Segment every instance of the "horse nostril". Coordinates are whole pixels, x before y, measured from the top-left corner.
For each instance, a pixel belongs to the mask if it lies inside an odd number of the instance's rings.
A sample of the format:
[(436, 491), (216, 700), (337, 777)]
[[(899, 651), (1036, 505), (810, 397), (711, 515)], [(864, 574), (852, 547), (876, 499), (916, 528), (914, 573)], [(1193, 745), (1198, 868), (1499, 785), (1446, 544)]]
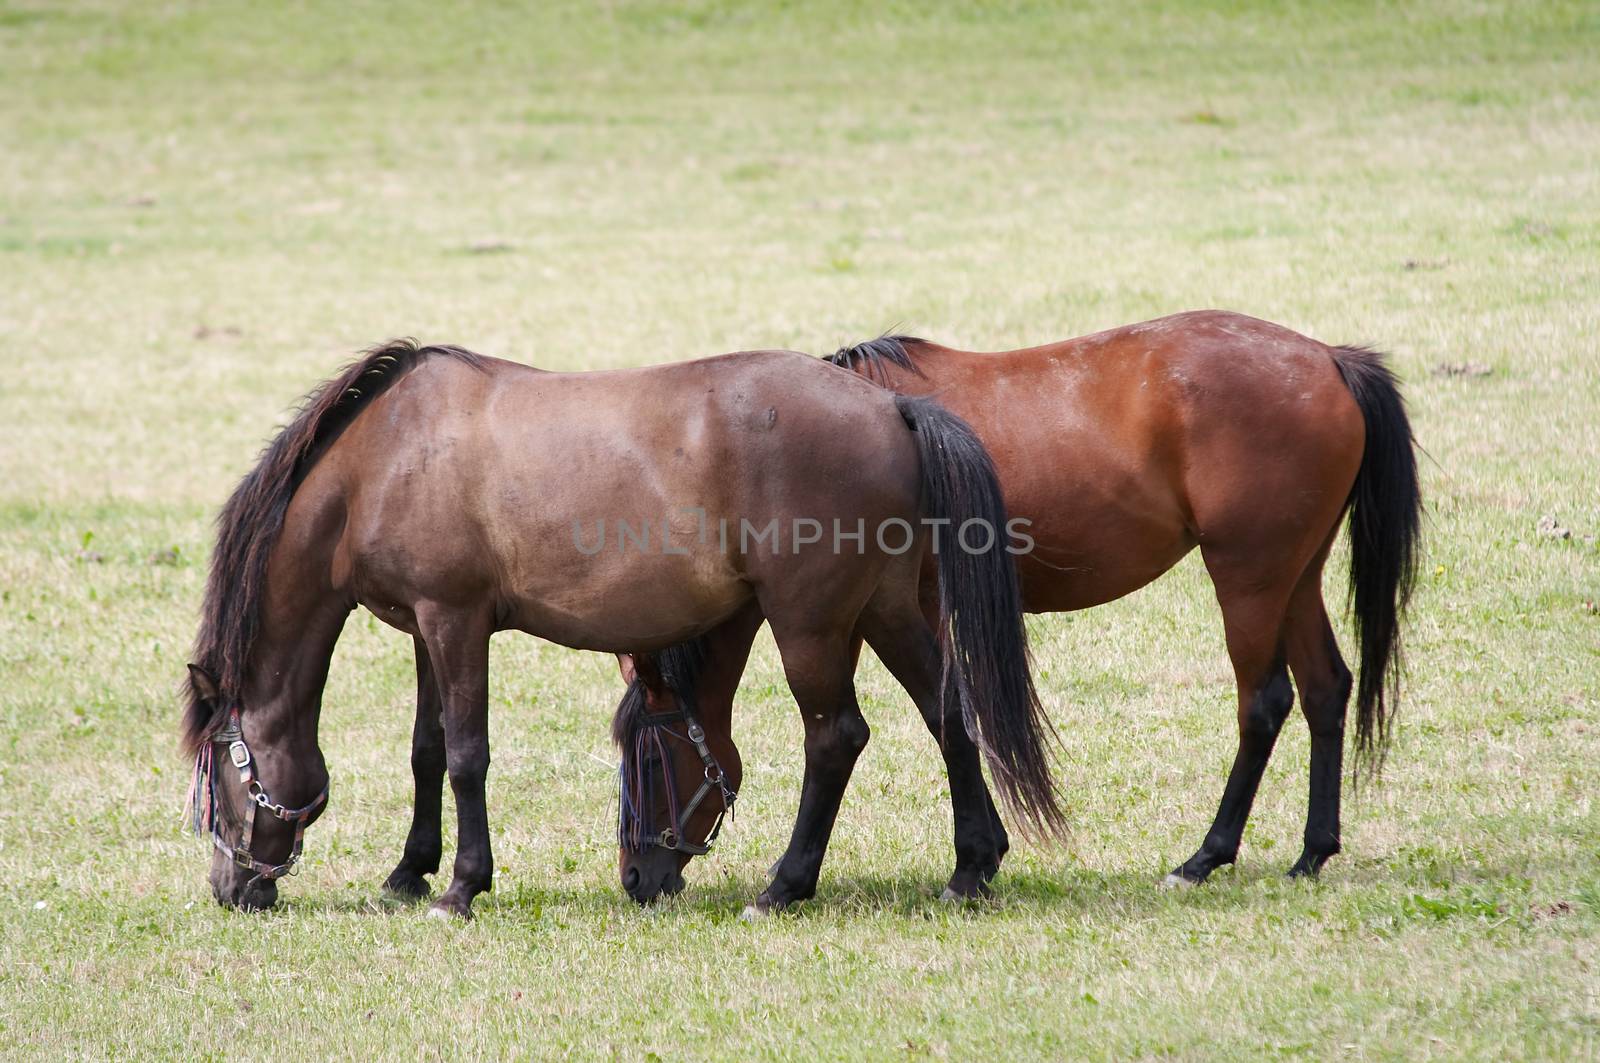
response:
[(640, 883), (641, 876), (639, 870), (635, 867), (630, 867), (623, 876), (623, 886), (626, 892), (633, 896), (637, 893)]

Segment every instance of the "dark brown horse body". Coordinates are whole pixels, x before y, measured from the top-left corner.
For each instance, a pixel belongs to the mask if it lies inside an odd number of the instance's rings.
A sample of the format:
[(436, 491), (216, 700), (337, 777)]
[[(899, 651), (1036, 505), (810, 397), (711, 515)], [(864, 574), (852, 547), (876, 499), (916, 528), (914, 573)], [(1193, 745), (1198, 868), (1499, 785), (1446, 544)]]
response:
[[(868, 733), (852, 693), (853, 645), (865, 637), (926, 683), (938, 682), (940, 654), (917, 606), (921, 549), (885, 551), (871, 535), (847, 552), (791, 534), (796, 520), (918, 524), (932, 496), (939, 516), (1003, 520), (998, 483), (972, 432), (932, 403), (894, 396), (857, 377), (793, 352), (753, 352), (642, 370), (555, 375), (453, 349), (397, 344), (374, 352), (321, 389), (269, 447), (222, 513), (184, 728), (212, 797), (200, 810), (217, 842), (210, 879), (220, 902), (260, 908), (275, 901), (275, 881), (298, 857), (301, 832), (325, 806), (327, 773), (317, 741), (317, 719), (330, 656), (347, 615), (358, 603), (416, 640), (420, 705), (413, 744), (418, 808), (404, 856), (388, 886), (419, 896), (439, 862), (441, 782), (447, 773), (458, 803), (459, 845), (452, 883), (434, 909), (464, 915), (493, 877), (483, 786), (489, 761), (487, 726), (488, 643), (492, 632), (514, 628), (578, 649), (648, 652), (705, 635), (756, 612), (770, 620), (806, 727), (806, 780), (784, 876), (759, 901), (766, 908), (809, 895), (851, 767)], [(949, 558), (950, 574), (973, 592), (961, 607), (993, 618), (986, 629), (945, 610), (954, 643), (1002, 662), (985, 673), (953, 660), (956, 681), (1000, 768), (1003, 793), (1047, 823), (1055, 813), (1026, 659), (1014, 568), (1004, 552)], [(680, 855), (652, 853), (634, 870), (641, 895), (677, 887)], [(737, 789), (738, 762), (724, 727), (708, 750)], [(719, 534), (718, 515), (778, 533), (774, 539)], [(210, 751), (220, 748), (240, 771), (239, 786), (217, 783)]]
[[(1399, 647), (1398, 621), (1413, 573), (1420, 507), (1410, 429), (1394, 382), (1377, 355), (1360, 349), (1330, 347), (1277, 325), (1226, 312), (1192, 312), (1030, 349), (994, 354), (966, 352), (895, 336), (840, 350), (832, 359), (900, 393), (932, 396), (971, 424), (993, 456), (1011, 515), (1029, 519), (1035, 548), (1017, 562), (1029, 612), (1073, 611), (1110, 601), (1153, 581), (1198, 545), (1216, 590), (1237, 685), (1240, 744), (1215, 821), (1200, 849), (1169, 876), (1169, 881), (1195, 883), (1236, 857), (1244, 824), (1275, 739), (1293, 704), (1292, 673), (1311, 732), (1310, 804), (1303, 851), (1290, 873), (1315, 873), (1340, 847), (1339, 805), (1344, 727), (1351, 680), (1330, 626), (1321, 591), (1322, 570), (1344, 514), (1351, 513), (1353, 598), (1362, 645), (1357, 738), (1368, 751), (1383, 739)], [(1007, 842), (991, 803), (971, 797), (978, 762), (969, 749), (948, 747), (959, 868), (950, 892), (967, 895), (997, 868)], [(696, 700), (711, 720), (728, 718), (718, 698), (731, 699), (760, 618), (718, 632)], [(936, 599), (925, 582), (924, 605)]]

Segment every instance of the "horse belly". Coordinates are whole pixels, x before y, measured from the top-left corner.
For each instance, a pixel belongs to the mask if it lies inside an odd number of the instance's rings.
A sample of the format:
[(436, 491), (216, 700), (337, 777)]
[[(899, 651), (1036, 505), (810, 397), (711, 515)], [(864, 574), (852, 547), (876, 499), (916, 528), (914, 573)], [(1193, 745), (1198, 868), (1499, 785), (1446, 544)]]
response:
[(1164, 523), (1142, 522), (1118, 522), (1098, 528), (1058, 530), (1047, 538), (1038, 537), (1033, 551), (1017, 558), (1026, 611), (1039, 613), (1080, 610), (1113, 601), (1149, 584), (1178, 563), (1196, 544), (1181, 528), (1175, 529)]
[(1148, 463), (1125, 467), (1114, 455), (1097, 455), (1093, 446), (1062, 447), (1057, 440), (1052, 453), (1074, 456), (1071, 465), (1027, 463), (997, 456), (997, 465), (1005, 488), (1009, 516), (1030, 520), (1026, 531), (1033, 541), (1032, 548), (1018, 557), (1018, 571), (1028, 612), (1070, 611), (1103, 604), (1137, 590), (1166, 572), (1194, 547), (1179, 494), (1158, 466)]
[(693, 545), (653, 539), (643, 547), (633, 538), (617, 542), (609, 527), (603, 546), (579, 536), (533, 551), (518, 551), (516, 563), (506, 568), (501, 593), (502, 624), (569, 647), (614, 652), (655, 650), (692, 638), (734, 613), (750, 596), (750, 590), (734, 573), (727, 559)]

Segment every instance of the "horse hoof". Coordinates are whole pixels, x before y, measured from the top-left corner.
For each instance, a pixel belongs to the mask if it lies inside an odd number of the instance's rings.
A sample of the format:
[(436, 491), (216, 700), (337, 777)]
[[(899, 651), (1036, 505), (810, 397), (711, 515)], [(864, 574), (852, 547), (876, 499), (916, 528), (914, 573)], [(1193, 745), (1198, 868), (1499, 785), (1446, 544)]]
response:
[(1174, 872), (1167, 874), (1160, 884), (1160, 888), (1168, 890), (1189, 889), (1199, 884)]
[(462, 909), (442, 899), (429, 907), (426, 912), (426, 916), (432, 919), (449, 920), (458, 919), (464, 922), (471, 920), (472, 916), (470, 908)]
[(946, 902), (972, 902), (992, 897), (993, 893), (986, 876), (981, 873), (973, 874), (969, 870), (955, 873), (941, 893), (940, 900)]
[(751, 904), (747, 905), (742, 914), (741, 918), (748, 922), (763, 920), (768, 918), (785, 907), (785, 902), (775, 901), (768, 892), (762, 892)]

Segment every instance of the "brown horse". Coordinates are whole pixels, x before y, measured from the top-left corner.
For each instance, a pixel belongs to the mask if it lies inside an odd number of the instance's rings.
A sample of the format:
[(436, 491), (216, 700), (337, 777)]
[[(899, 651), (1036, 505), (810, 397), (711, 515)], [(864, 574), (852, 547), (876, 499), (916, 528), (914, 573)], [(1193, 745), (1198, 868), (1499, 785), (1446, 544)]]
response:
[[(963, 352), (909, 337), (885, 337), (838, 351), (830, 360), (901, 393), (934, 396), (975, 428), (995, 459), (1009, 513), (1029, 520), (1035, 547), (1018, 559), (1027, 611), (1071, 611), (1112, 601), (1154, 580), (1198, 545), (1216, 590), (1237, 685), (1239, 746), (1214, 823), (1198, 851), (1168, 876), (1168, 884), (1198, 883), (1237, 855), (1245, 822), (1276, 737), (1293, 704), (1292, 674), (1311, 733), (1310, 800), (1303, 850), (1289, 874), (1314, 874), (1341, 847), (1339, 810), (1344, 730), (1352, 677), (1340, 654), (1323, 602), (1321, 573), (1343, 517), (1350, 514), (1352, 601), (1361, 649), (1356, 721), (1359, 752), (1380, 756), (1394, 702), (1400, 643), (1399, 621), (1414, 577), (1421, 507), (1411, 431), (1396, 383), (1378, 354), (1361, 348), (1327, 346), (1279, 326), (1233, 313), (1190, 312), (1040, 347), (995, 354)], [(946, 895), (968, 896), (982, 889), (1006, 851), (1007, 837), (983, 788), (977, 757), (957, 733), (942, 746), (951, 779), (958, 867)], [(725, 737), (733, 694), (761, 617), (746, 615), (708, 639), (693, 695), (716, 740)], [(918, 698), (936, 738), (942, 731), (935, 701)], [(923, 606), (936, 602), (929, 572)]]
[[(452, 882), (433, 910), (467, 916), (474, 896), (490, 888), (493, 868), (486, 810), (488, 649), (492, 632), (515, 628), (577, 649), (657, 651), (762, 614), (771, 623), (806, 730), (806, 779), (783, 878), (757, 900), (758, 908), (781, 906), (812, 890), (843, 792), (868, 732), (852, 690), (853, 646), (863, 638), (924, 682), (947, 688), (981, 738), (1009, 805), (1046, 830), (1060, 821), (1031, 680), (1014, 561), (1003, 549), (940, 551), (936, 564), (949, 587), (935, 628), (954, 651), (943, 661), (917, 600), (927, 519), (1005, 525), (1000, 484), (973, 431), (932, 401), (893, 395), (856, 376), (795, 352), (750, 352), (641, 370), (557, 375), (451, 348), (400, 343), (376, 349), (313, 393), (296, 419), (278, 434), (223, 509), (189, 684), (183, 739), (196, 756), (195, 821), (215, 842), (210, 881), (220, 903), (260, 909), (276, 901), (276, 880), (298, 860), (305, 828), (326, 808), (328, 774), (316, 735), (329, 659), (346, 617), (358, 604), (415, 639), (421, 707), (413, 743), (418, 809), (404, 857), (386, 885), (420, 897), (440, 860), (439, 807), (446, 773), (458, 802), (459, 842)], [(704, 776), (726, 808), (739, 784), (733, 747), (719, 738), (701, 746)], [(652, 850), (666, 853), (635, 880), (641, 896), (681, 887), (678, 858), (653, 836)], [(859, 529), (843, 550), (821, 530)]]

